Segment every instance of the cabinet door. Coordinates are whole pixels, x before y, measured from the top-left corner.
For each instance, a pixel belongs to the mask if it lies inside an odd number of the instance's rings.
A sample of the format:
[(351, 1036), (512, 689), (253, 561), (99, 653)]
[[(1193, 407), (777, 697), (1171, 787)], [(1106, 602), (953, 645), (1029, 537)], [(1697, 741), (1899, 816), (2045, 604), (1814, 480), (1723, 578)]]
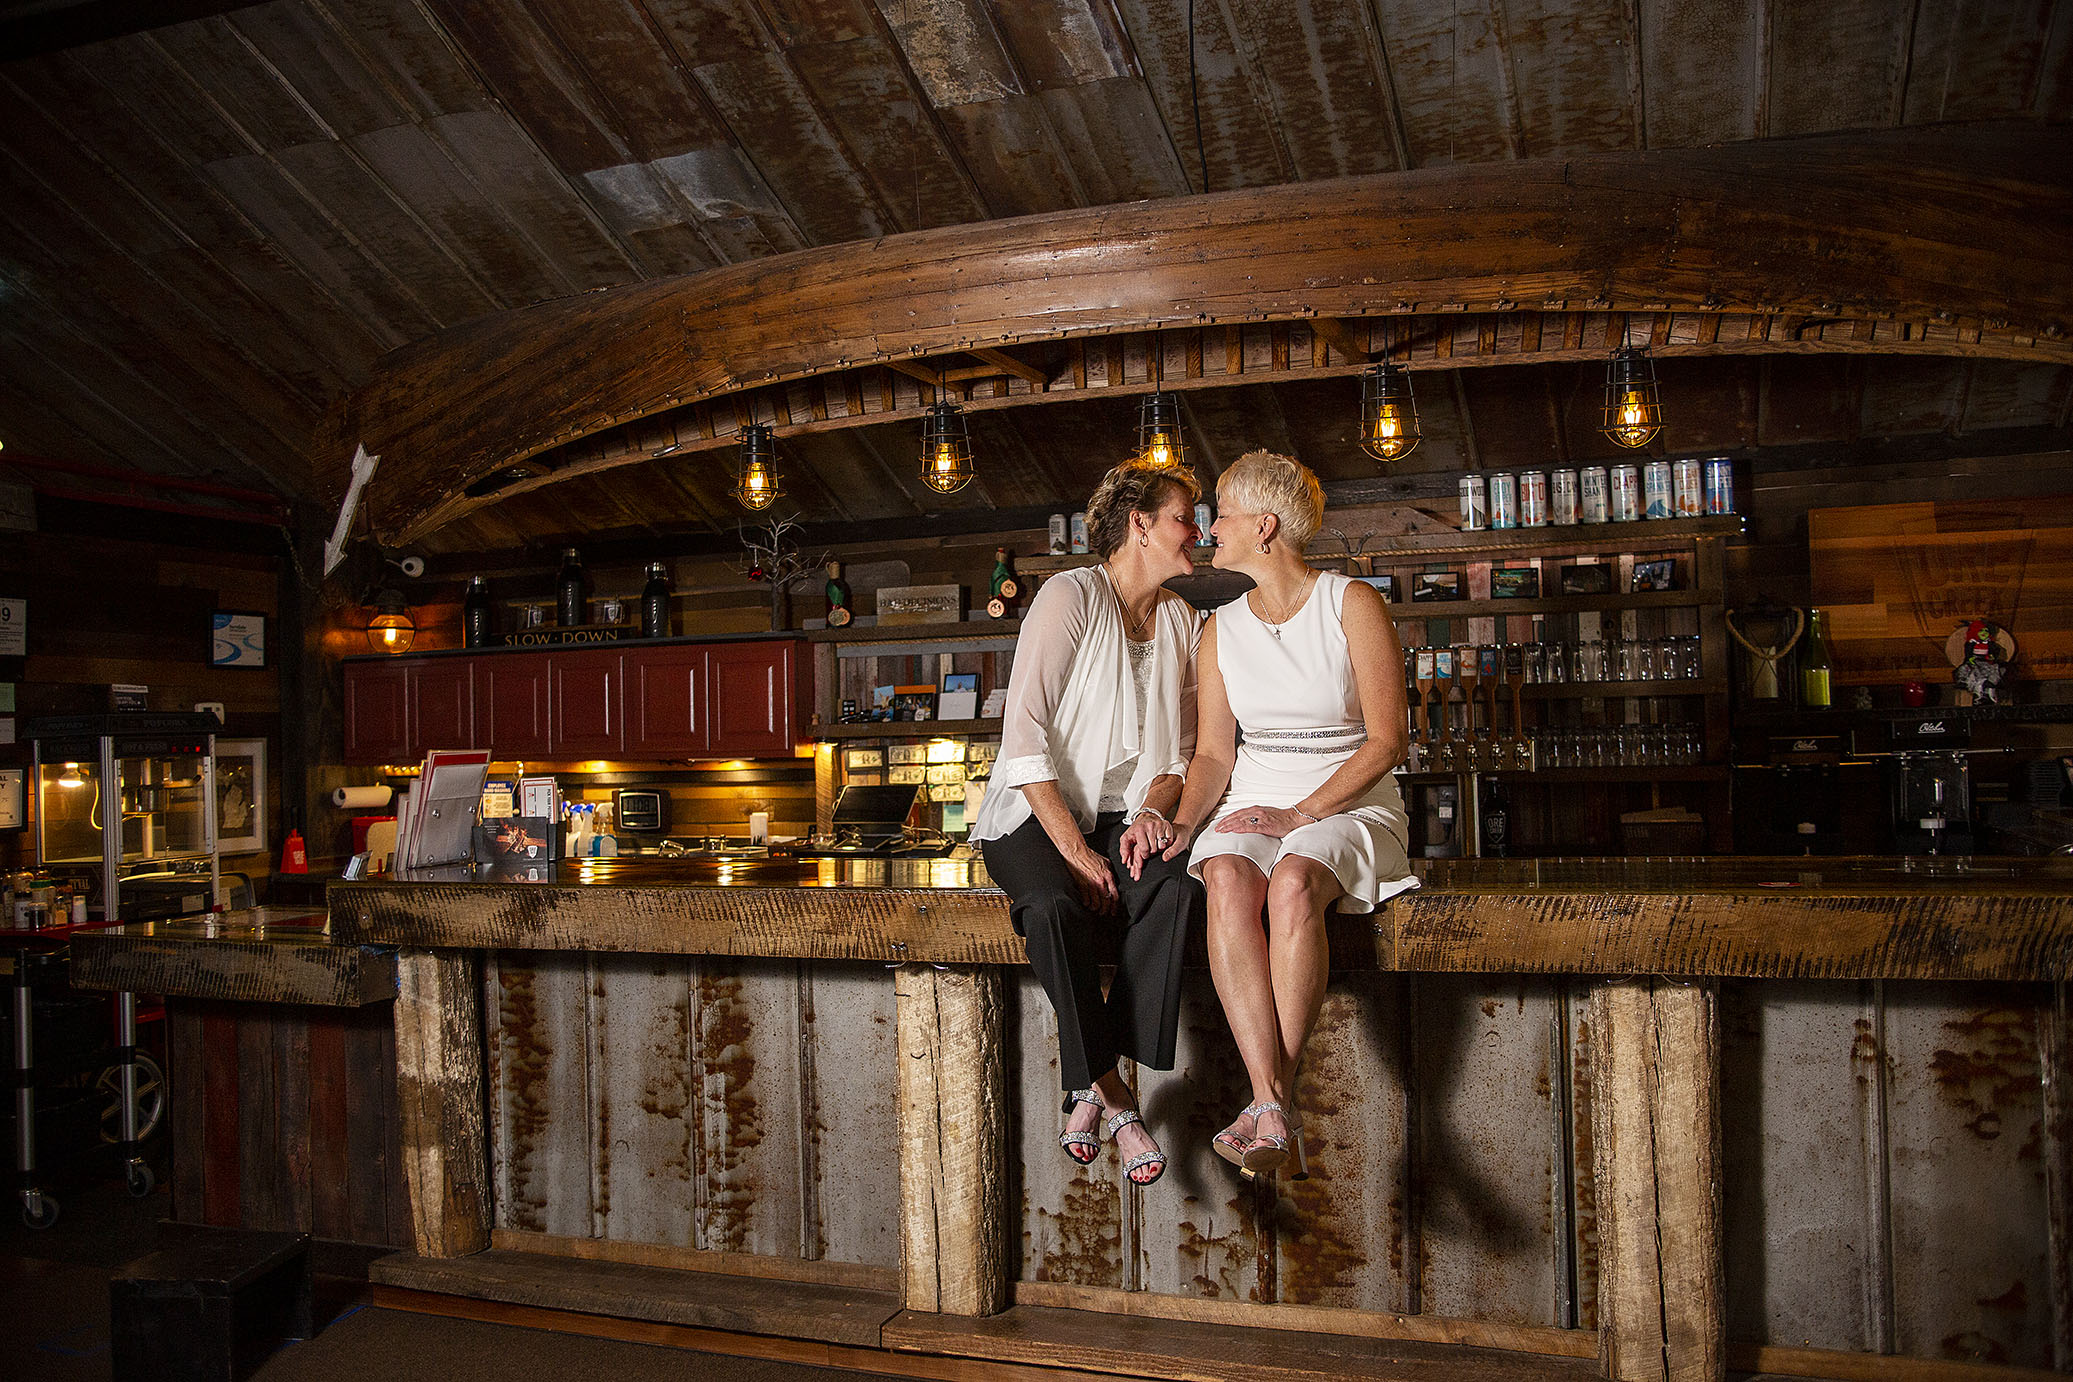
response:
[(709, 649), (712, 725), (710, 753), (729, 757), (790, 756), (798, 736), (796, 723), (800, 702), (795, 684), (796, 668), (803, 665), (796, 656), (794, 641), (711, 645)]
[(550, 755), (557, 758), (601, 758), (621, 756), (626, 745), (622, 717), (622, 657), (619, 652), (594, 650), (548, 653), (550, 705), (549, 723)]
[(630, 651), (624, 654), (627, 756), (634, 758), (699, 756), (709, 752), (708, 697), (708, 649), (702, 646), (680, 646)]
[(410, 663), (386, 662), (347, 663), (344, 667), (345, 706), (344, 761), (350, 764), (399, 764), (410, 760), (409, 715), (409, 687)]
[(488, 747), (498, 759), (544, 758), (549, 755), (547, 655), (543, 654), (497, 654), (476, 659), (477, 747)]
[(421, 758), (428, 750), (477, 747), (473, 687), (474, 659), (443, 658), (428, 661), (412, 669), (410, 702), (412, 710), (411, 758)]

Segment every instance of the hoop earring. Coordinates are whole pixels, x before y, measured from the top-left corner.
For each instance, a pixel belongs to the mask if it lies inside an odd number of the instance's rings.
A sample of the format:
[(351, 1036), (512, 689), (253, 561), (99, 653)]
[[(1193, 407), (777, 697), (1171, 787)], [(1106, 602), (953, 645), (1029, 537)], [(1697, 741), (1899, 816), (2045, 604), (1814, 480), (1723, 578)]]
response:
[(1138, 540), (1138, 545), (1143, 546), (1148, 545), (1148, 538), (1141, 534)]
[(1269, 543), (1262, 541), (1257, 544), (1255, 549), (1258, 554), (1267, 554), (1270, 550)]

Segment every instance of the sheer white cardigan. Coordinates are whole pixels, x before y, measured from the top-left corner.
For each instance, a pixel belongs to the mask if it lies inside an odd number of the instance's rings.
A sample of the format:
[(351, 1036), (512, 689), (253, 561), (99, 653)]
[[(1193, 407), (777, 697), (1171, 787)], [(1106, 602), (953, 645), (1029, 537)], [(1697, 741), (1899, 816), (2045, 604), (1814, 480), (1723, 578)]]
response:
[(1096, 566), (1062, 572), (1047, 579), (1027, 610), (1017, 644), (998, 760), (969, 837), (975, 842), (1008, 836), (1033, 814), (1020, 788), (1030, 782), (1055, 781), (1081, 832), (1092, 831), (1102, 783), (1108, 769), (1136, 757), (1137, 764), (1125, 794), (1126, 812), (1137, 810), (1157, 776), (1184, 774), (1195, 736), (1195, 654), (1203, 621), (1187, 601), (1167, 590), (1158, 592), (1155, 650), (1141, 733), (1120, 602), (1103, 568)]

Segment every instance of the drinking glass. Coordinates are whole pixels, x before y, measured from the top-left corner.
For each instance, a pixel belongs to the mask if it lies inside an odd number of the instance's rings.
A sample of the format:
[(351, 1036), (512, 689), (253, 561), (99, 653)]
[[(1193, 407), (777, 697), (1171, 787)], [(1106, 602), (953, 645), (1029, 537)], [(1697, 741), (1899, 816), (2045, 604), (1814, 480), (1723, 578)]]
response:
[(1658, 644), (1653, 640), (1638, 640), (1625, 645), (1631, 657), (1634, 675), (1631, 680), (1652, 681), (1659, 679)]

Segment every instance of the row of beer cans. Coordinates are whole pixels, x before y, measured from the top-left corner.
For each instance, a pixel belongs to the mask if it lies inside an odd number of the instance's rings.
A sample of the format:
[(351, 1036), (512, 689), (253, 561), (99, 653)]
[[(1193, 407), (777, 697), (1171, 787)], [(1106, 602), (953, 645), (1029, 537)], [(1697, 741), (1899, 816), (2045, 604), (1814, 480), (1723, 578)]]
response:
[(1735, 514), (1733, 461), (1725, 456), (1710, 459), (1690, 458), (1546, 470), (1504, 471), (1463, 475), (1459, 484), (1462, 530), (1473, 531), (1685, 518)]

